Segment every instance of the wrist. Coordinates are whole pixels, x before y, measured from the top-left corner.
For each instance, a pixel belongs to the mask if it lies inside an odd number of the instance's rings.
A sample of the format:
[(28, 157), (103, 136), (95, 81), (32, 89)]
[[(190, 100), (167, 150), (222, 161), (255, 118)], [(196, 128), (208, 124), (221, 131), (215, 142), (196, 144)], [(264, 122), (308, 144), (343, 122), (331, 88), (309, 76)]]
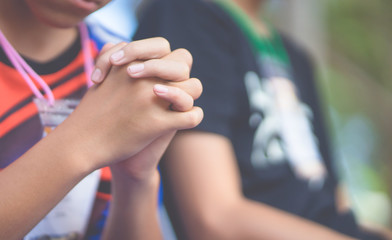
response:
[(78, 136), (76, 136), (71, 129), (63, 126), (64, 125), (59, 125), (56, 129), (42, 140), (43, 144), (49, 144), (49, 148), (56, 153), (57, 159), (59, 161), (63, 161), (67, 168), (82, 178), (86, 176), (100, 167), (94, 165), (94, 161), (92, 161), (92, 156), (85, 148), (82, 139)]
[(159, 187), (160, 181), (160, 176), (159, 172), (156, 168), (149, 174), (144, 174), (143, 177), (139, 176), (135, 177), (136, 176), (129, 176), (117, 168), (112, 166), (111, 169), (112, 174), (112, 178), (113, 194), (119, 193), (123, 194), (129, 193), (136, 194), (153, 193), (157, 192)]

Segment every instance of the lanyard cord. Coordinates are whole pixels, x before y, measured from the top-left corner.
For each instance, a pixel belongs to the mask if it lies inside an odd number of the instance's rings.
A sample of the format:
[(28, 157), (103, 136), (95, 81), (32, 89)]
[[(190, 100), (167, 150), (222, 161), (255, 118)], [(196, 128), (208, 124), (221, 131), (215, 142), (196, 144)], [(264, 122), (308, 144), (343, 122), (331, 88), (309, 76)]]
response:
[[(26, 62), (12, 46), (0, 29), (0, 43), (5, 53), (15, 68), (21, 75), (36, 97), (40, 99), (46, 99), (34, 83), (30, 76), (41, 86), (47, 96), (49, 105), (53, 106), (55, 99), (52, 91), (48, 85)], [(84, 59), (84, 65), (87, 81), (87, 85), (90, 86), (92, 85), (90, 78), (92, 72), (93, 64), (93, 59), (90, 46), (89, 45), (90, 40), (87, 27), (85, 23), (81, 23), (79, 26), (81, 37), (81, 42), (83, 51)]]
[(94, 84), (91, 80), (91, 76), (93, 69), (94, 63), (94, 59), (93, 59), (91, 50), (90, 41), (87, 25), (83, 22), (79, 24), (79, 28), (81, 36), (81, 41), (84, 59), (84, 65), (87, 82), (88, 87), (90, 87)]
[(44, 99), (44, 97), (39, 90), (35, 85), (30, 77), (27, 72), (28, 72), (32, 75), (31, 76), (35, 78), (44, 90), (48, 97), (48, 101), (52, 104), (54, 102), (54, 98), (53, 94), (48, 85), (44, 82), (40, 76), (37, 77), (35, 72), (29, 70), (32, 70), (28, 64), (20, 56), (8, 41), (5, 37), (1, 30), (0, 31), (0, 42), (4, 50), (4, 51), (15, 68), (22, 76), (25, 81), (33, 92), (36, 97), (40, 99)]

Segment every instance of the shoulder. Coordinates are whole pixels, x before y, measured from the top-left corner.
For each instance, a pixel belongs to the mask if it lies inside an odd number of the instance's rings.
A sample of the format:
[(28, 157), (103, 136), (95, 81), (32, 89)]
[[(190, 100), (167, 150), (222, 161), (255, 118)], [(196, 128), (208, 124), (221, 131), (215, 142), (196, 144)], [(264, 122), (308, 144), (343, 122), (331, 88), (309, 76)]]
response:
[(135, 35), (135, 39), (158, 36), (157, 35), (169, 38), (173, 38), (173, 41), (184, 39), (188, 39), (192, 37), (200, 38), (212, 35), (222, 34), (226, 35), (232, 27), (229, 23), (230, 19), (213, 1), (207, 0), (149, 0), (139, 8), (137, 16), (139, 23), (138, 29)]
[[(135, 40), (160, 36), (165, 38), (170, 42), (172, 49), (181, 48), (186, 48), (191, 52), (194, 58), (194, 64), (191, 71), (197, 76), (206, 79), (207, 75), (218, 73), (220, 69), (227, 70), (228, 65), (234, 65), (241, 49), (247, 44), (242, 35), (240, 30), (233, 21), (230, 16), (211, 0), (148, 0), (139, 10), (137, 15), (139, 22), (138, 28), (134, 37)], [(216, 71), (208, 71), (214, 69)]]
[(280, 33), (281, 39), (289, 57), (294, 68), (300, 66), (313, 69), (313, 60), (310, 53), (309, 52), (306, 48), (306, 47), (300, 44), (293, 39), (289, 36), (283, 33)]

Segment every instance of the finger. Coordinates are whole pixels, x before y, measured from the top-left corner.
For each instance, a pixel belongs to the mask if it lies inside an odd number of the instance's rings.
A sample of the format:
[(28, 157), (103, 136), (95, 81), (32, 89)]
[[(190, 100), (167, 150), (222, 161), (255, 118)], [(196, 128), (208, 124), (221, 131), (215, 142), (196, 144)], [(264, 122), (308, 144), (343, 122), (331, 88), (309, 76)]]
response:
[(181, 89), (191, 96), (193, 99), (194, 100), (198, 99), (201, 95), (203, 90), (203, 87), (200, 80), (196, 78), (191, 78), (189, 79), (184, 81), (178, 82), (168, 82), (167, 85), (170, 86), (176, 87)]
[(119, 50), (127, 44), (124, 42), (122, 42), (115, 45), (109, 46), (111, 45), (105, 45), (103, 50), (98, 57), (95, 64), (95, 68), (92, 73), (91, 78), (92, 81), (97, 84), (103, 81), (108, 73), (112, 65), (110, 61), (110, 56), (115, 52)]
[(203, 114), (203, 110), (199, 107), (193, 107), (190, 111), (184, 112), (173, 112), (172, 115), (171, 122), (173, 131), (174, 130), (180, 130), (193, 128), (197, 126), (202, 120), (204, 115)]
[(180, 48), (173, 51), (169, 54), (164, 57), (162, 58), (176, 61), (185, 62), (191, 69), (193, 62), (193, 58), (190, 52), (187, 50), (183, 48)]
[(188, 79), (190, 74), (190, 70), (192, 65), (193, 60), (192, 56), (188, 50), (180, 48), (182, 49), (177, 49), (160, 59), (155, 59), (149, 60), (145, 62), (138, 62), (138, 64), (135, 62), (130, 65), (128, 71), (130, 76), (134, 78), (151, 77), (156, 77), (170, 81), (182, 81)]
[(102, 48), (100, 51), (100, 54), (98, 55), (101, 55), (116, 45), (113, 43), (106, 43)]
[(190, 68), (185, 61), (178, 61), (167, 59), (153, 59), (143, 62), (135, 62), (129, 65), (127, 69), (129, 75), (133, 78), (141, 78), (154, 77), (162, 79), (169, 81), (183, 81), (189, 79), (190, 73)]
[(121, 65), (132, 62), (136, 60), (147, 60), (152, 59), (161, 58), (169, 54), (171, 51), (169, 42), (165, 38), (159, 37), (151, 38), (142, 40), (134, 41), (126, 45), (122, 48), (115, 52), (111, 55), (110, 60), (113, 65)]
[(183, 112), (191, 110), (193, 106), (193, 98), (188, 94), (182, 90), (178, 88), (159, 84), (155, 84), (153, 89), (155, 94), (159, 97), (171, 103), (171, 109), (175, 111), (178, 111)]

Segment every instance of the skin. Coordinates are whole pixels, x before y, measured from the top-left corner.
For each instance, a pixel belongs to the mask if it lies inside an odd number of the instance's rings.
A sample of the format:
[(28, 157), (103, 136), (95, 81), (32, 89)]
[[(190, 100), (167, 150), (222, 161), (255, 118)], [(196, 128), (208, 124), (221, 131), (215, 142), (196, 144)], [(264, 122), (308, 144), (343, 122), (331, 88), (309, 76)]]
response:
[[(317, 224), (264, 204), (247, 199), (242, 193), (240, 176), (236, 164), (235, 155), (230, 141), (225, 137), (213, 133), (185, 131), (176, 136), (168, 149), (165, 167), (170, 184), (174, 190), (173, 192), (187, 235), (189, 239), (288, 239), (327, 239), (352, 239)], [(284, 231), (281, 230), (284, 225)]]
[[(211, 133), (194, 131), (184, 131), (176, 135), (165, 155), (164, 167), (179, 215), (182, 220), (187, 239), (253, 239), (304, 240), (323, 239), (327, 240), (334, 239), (353, 239), (318, 224), (261, 203), (250, 200), (243, 195), (241, 187), (241, 180), (233, 147), (229, 139), (223, 136)], [(264, 24), (258, 16), (258, 11), (264, 2), (260, 0), (232, 0), (236, 5), (249, 15), (261, 35), (268, 35)]]
[(260, 15), (258, 10), (262, 8), (262, 7), (265, 3), (265, 0), (247, 0), (243, 1), (239, 0), (232, 0), (232, 3), (233, 2), (247, 14), (252, 21), (252, 22), (259, 33), (264, 36), (269, 36), (269, 32), (267, 27), (262, 20), (261, 22), (260, 20)]
[[(20, 239), (34, 227), (65, 195), (70, 189), (91, 172), (104, 166), (110, 166), (113, 176), (113, 199), (107, 224), (104, 230), (103, 239), (161, 239), (157, 217), (156, 204), (159, 176), (156, 167), (159, 160), (176, 130), (194, 127), (201, 121), (203, 114), (201, 109), (193, 106), (193, 100), (200, 96), (202, 89), (199, 79), (189, 79), (192, 58), (189, 52), (183, 49), (172, 51), (168, 42), (160, 37), (130, 43), (110, 44), (106, 45), (97, 60), (93, 78), (97, 84), (90, 88), (73, 113), (51, 133), (0, 173), (0, 191), (4, 197), (0, 198), (0, 239)], [(88, 10), (75, 7), (75, 0), (54, 1), (50, 0), (1, 0), (0, 5), (0, 27), (14, 47), (23, 55), (40, 62), (49, 61), (60, 54), (72, 44), (77, 35), (76, 24), (93, 11), (105, 5), (108, 1), (101, 1)], [(121, 59), (112, 57), (119, 52), (124, 53)], [(24, 32), (24, 38), (20, 37), (20, 32)], [(86, 4), (92, 3), (86, 0)]]

